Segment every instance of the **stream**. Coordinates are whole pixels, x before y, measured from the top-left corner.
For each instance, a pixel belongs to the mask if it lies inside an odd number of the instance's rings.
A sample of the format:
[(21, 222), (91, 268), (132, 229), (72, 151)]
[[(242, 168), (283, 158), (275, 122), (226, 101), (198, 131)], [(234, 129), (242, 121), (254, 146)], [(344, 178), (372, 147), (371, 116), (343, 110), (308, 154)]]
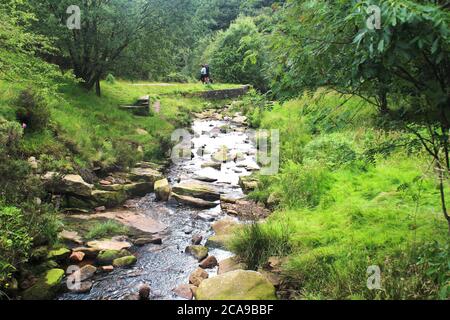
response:
[[(132, 294), (136, 294), (143, 282), (151, 286), (151, 298), (156, 300), (179, 299), (172, 290), (182, 284), (188, 284), (189, 275), (198, 267), (198, 261), (193, 257), (184, 253), (186, 246), (190, 245), (192, 236), (197, 234), (203, 236), (202, 245), (205, 245), (207, 238), (213, 234), (210, 224), (227, 216), (221, 210), (220, 205), (212, 209), (196, 209), (172, 200), (165, 202), (157, 202), (153, 193), (135, 201), (137, 210), (167, 225), (166, 231), (162, 234), (163, 244), (159, 245), (150, 244), (133, 250), (138, 260), (132, 268), (119, 268), (108, 274), (97, 275), (94, 280), (94, 284), (90, 292), (85, 294), (64, 293), (57, 298), (63, 300), (118, 300), (125, 299)], [(239, 198), (244, 196), (238, 183), (240, 176), (251, 175), (244, 165), (256, 166), (255, 159), (256, 149), (246, 132), (244, 125), (225, 117), (224, 120), (215, 120), (216, 117), (194, 120), (192, 127), (193, 134), (192, 143), (193, 159), (172, 164), (166, 175), (171, 185), (200, 176), (218, 179), (211, 183), (220, 193), (228, 197)], [(241, 153), (243, 158), (238, 161), (232, 161), (223, 163), (220, 171), (210, 167), (202, 168), (202, 164), (212, 161), (211, 155), (226, 145), (230, 153)], [(224, 259), (233, 256), (231, 252), (219, 249), (210, 248), (209, 254), (215, 256), (219, 262)], [(211, 277), (217, 274), (217, 268), (207, 270)], [(219, 129), (227, 125), (227, 132)]]

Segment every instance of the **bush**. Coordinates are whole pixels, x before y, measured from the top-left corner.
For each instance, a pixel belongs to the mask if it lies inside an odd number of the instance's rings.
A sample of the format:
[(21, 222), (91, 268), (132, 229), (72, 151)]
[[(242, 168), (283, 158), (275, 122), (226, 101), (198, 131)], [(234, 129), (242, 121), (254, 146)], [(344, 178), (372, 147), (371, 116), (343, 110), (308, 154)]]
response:
[(93, 225), (85, 236), (88, 239), (99, 239), (112, 236), (119, 235), (123, 235), (128, 234), (128, 228), (114, 221), (110, 220), (106, 222), (100, 222)]
[(285, 256), (291, 252), (291, 246), (290, 242), (291, 234), (287, 223), (272, 224), (268, 225), (255, 222), (238, 230), (231, 242), (231, 248), (247, 265), (249, 269), (256, 270), (261, 266), (266, 263), (269, 257), (274, 256)]
[(28, 233), (26, 226), (26, 220), (21, 210), (15, 207), (6, 206), (0, 202), (0, 271), (0, 288), (2, 288), (9, 279), (16, 266), (23, 262), (27, 259), (32, 240)]
[(17, 118), (20, 122), (25, 124), (27, 129), (34, 131), (40, 131), (46, 128), (50, 121), (50, 112), (46, 101), (43, 96), (42, 96), (31, 89), (26, 89), (20, 93), (19, 97), (17, 102), (19, 107), (17, 110), (16, 115)]
[(187, 83), (191, 82), (191, 81), (190, 77), (182, 73), (176, 72), (174, 72), (164, 77), (163, 81), (167, 82), (182, 83)]

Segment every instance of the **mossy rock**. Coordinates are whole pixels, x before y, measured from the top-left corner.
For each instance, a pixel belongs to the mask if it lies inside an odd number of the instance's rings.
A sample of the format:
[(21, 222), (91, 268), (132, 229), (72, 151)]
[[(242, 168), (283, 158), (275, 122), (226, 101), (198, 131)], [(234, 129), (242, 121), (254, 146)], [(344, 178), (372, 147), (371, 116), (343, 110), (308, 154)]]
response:
[(193, 180), (184, 181), (176, 185), (172, 188), (173, 193), (183, 196), (187, 196), (201, 199), (207, 201), (215, 201), (220, 200), (220, 193), (208, 184), (198, 182)]
[(192, 246), (188, 246), (185, 251), (186, 253), (190, 254), (200, 261), (201, 261), (207, 257), (208, 255), (208, 248), (204, 246), (198, 245), (190, 245)]
[(60, 269), (51, 269), (30, 288), (23, 292), (23, 299), (28, 300), (49, 300), (53, 299), (58, 292), (60, 288), (61, 282), (64, 276), (64, 270)]
[(112, 208), (117, 206), (123, 203), (127, 200), (127, 196), (126, 192), (122, 191), (110, 191), (98, 190), (94, 190), (92, 193), (92, 200), (94, 204), (94, 207), (97, 207), (104, 206), (108, 208)]
[(209, 237), (206, 243), (207, 246), (213, 248), (227, 249), (232, 239), (232, 235), (214, 235), (210, 237)]
[(48, 253), (48, 248), (45, 246), (41, 246), (33, 249), (31, 253), (30, 260), (33, 262), (39, 262), (43, 261), (47, 258), (49, 251)]
[(108, 265), (112, 264), (114, 260), (127, 256), (130, 256), (131, 254), (128, 250), (122, 249), (124, 250), (105, 250), (100, 252), (97, 257), (97, 262), (101, 265)]
[(241, 270), (235, 270), (202, 281), (195, 294), (196, 300), (276, 300), (275, 287), (261, 274), (255, 271)]
[(124, 184), (124, 189), (126, 192), (130, 197), (142, 197), (152, 192), (153, 192), (154, 188), (152, 183), (150, 182), (135, 182), (125, 185)]
[(131, 255), (127, 256), (115, 259), (113, 262), (113, 266), (116, 267), (125, 267), (130, 266), (136, 263), (137, 262), (137, 258), (135, 256)]
[(52, 250), (48, 252), (47, 257), (49, 260), (62, 261), (68, 259), (72, 251), (66, 248), (61, 248), (59, 249)]

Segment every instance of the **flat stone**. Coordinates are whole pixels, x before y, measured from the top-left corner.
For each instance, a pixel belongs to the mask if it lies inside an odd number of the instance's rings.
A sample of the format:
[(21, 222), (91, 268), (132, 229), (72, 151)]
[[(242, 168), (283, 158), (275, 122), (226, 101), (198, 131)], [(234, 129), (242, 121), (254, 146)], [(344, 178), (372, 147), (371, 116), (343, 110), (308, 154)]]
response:
[(257, 272), (244, 270), (237, 270), (225, 273), (212, 278), (206, 279), (201, 282), (196, 292), (195, 296), (197, 300), (276, 300), (275, 288), (264, 276)]
[(134, 168), (131, 172), (129, 176), (129, 178), (133, 181), (137, 182), (139, 181), (143, 181), (151, 183), (152, 185), (157, 181), (163, 179), (163, 178), (162, 174), (158, 171), (151, 168)]
[(105, 250), (117, 250), (119, 251), (123, 249), (129, 249), (132, 245), (131, 243), (124, 241), (104, 240), (99, 240), (97, 241), (91, 241), (87, 243), (87, 246), (93, 248), (100, 251)]
[(79, 232), (74, 231), (62, 230), (58, 235), (59, 239), (64, 241), (71, 242), (72, 242), (79, 245), (84, 243), (81, 237), (78, 233)]
[(47, 172), (42, 178), (44, 181), (45, 187), (50, 191), (61, 194), (72, 194), (76, 195), (90, 197), (93, 189), (93, 185), (86, 183), (80, 175), (69, 174), (67, 175), (61, 175), (55, 172)]
[(213, 187), (207, 184), (203, 183), (193, 180), (189, 180), (187, 181), (183, 181), (179, 183), (173, 187), (173, 193), (183, 196), (188, 196), (208, 201), (215, 201), (220, 200), (220, 193)]
[(177, 193), (172, 192), (171, 196), (176, 200), (181, 203), (197, 208), (201, 208), (206, 209), (215, 207), (220, 204), (214, 202), (208, 201), (202, 199), (189, 196), (185, 196), (176, 194)]
[(143, 238), (139, 238), (134, 241), (134, 244), (138, 246), (143, 246), (147, 244), (158, 244), (158, 245), (162, 244), (162, 238), (160, 237), (147, 237)]
[(101, 266), (101, 271), (107, 273), (112, 272), (114, 269), (115, 268), (111, 265), (107, 265), (109, 266)]

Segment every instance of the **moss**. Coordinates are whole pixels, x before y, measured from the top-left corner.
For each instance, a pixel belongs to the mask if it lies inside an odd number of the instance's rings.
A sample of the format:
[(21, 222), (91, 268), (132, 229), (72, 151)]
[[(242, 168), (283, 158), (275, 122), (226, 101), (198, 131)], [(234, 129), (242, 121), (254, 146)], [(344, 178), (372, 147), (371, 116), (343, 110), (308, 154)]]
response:
[(47, 258), (50, 260), (62, 261), (66, 259), (70, 256), (71, 250), (70, 250), (66, 248), (59, 248), (61, 249), (57, 249), (49, 251), (47, 255)]
[(130, 252), (124, 249), (119, 251), (117, 250), (107, 250), (101, 251), (97, 257), (97, 262), (102, 265), (109, 265), (113, 263), (113, 261), (119, 258), (120, 258), (132, 255), (131, 254)]
[(49, 300), (55, 297), (60, 288), (61, 282), (64, 276), (64, 270), (60, 269), (51, 269), (42, 277), (30, 288), (23, 292), (23, 298), (26, 300)]
[(137, 258), (135, 256), (131, 255), (129, 256), (125, 256), (120, 258), (114, 259), (113, 264), (114, 267), (123, 267), (130, 266), (136, 263), (137, 262)]

